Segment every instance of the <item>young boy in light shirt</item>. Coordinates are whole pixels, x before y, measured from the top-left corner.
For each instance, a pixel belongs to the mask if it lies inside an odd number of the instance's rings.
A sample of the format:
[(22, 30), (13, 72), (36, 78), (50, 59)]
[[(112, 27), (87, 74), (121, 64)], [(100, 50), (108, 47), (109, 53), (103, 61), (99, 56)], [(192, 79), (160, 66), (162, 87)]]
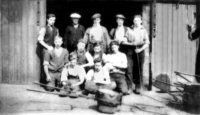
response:
[(109, 89), (111, 90), (115, 88), (116, 86), (117, 85), (113, 82), (111, 82), (109, 73), (110, 69), (107, 65), (105, 66), (103, 66), (103, 62), (101, 58), (98, 58), (94, 60), (94, 68), (89, 70), (87, 74), (85, 86), (85, 90), (89, 92), (90, 93), (95, 93), (99, 90), (98, 89), (104, 88), (102, 89)]

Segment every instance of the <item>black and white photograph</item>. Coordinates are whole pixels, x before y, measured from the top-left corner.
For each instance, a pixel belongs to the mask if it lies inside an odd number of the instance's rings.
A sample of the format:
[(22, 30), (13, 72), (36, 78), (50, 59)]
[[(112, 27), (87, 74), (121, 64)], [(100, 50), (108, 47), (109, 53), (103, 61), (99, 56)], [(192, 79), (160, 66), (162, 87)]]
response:
[(196, 115), (200, 114), (200, 9), (200, 0), (0, 0), (0, 115), (88, 115), (184, 115)]

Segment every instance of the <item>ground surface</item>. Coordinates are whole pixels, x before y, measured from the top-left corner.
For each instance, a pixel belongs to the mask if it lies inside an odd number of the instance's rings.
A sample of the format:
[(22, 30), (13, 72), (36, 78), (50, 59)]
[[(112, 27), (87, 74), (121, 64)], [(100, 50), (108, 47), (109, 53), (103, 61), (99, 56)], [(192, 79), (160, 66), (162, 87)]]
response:
[[(58, 115), (63, 114), (78, 115), (82, 114), (87, 115), (99, 115), (104, 114), (99, 112), (96, 109), (97, 103), (95, 100), (91, 99), (87, 99), (82, 97), (73, 99), (68, 97), (60, 97), (57, 95), (50, 94), (40, 93), (29, 91), (27, 91), (28, 87), (30, 89), (44, 90), (40, 86), (32, 85), (14, 85), (0, 84), (0, 114), (7, 115), (13, 114), (22, 115), (47, 115), (45, 114), (51, 115), (55, 114)], [(123, 104), (119, 107), (119, 111), (114, 114), (117, 115), (163, 115), (181, 115), (196, 114), (200, 114), (200, 112), (189, 111), (189, 112), (184, 109), (179, 105), (171, 105), (167, 104), (169, 99), (171, 99), (171, 96), (165, 93), (157, 93), (154, 91), (146, 91), (141, 95), (137, 95), (133, 94), (126, 96), (124, 96), (122, 102)]]

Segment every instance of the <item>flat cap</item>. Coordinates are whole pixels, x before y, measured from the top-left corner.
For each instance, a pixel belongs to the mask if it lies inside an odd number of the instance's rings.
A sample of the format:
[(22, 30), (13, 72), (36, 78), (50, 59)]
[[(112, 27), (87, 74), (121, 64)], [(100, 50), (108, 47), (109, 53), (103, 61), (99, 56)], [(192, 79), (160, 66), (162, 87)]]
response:
[(96, 13), (91, 17), (92, 19), (101, 18), (101, 14), (99, 13)]
[(125, 16), (121, 14), (117, 14), (116, 17), (116, 18), (125, 19)]
[(72, 18), (77, 18), (77, 19), (81, 18), (81, 15), (77, 13), (73, 13), (69, 16)]

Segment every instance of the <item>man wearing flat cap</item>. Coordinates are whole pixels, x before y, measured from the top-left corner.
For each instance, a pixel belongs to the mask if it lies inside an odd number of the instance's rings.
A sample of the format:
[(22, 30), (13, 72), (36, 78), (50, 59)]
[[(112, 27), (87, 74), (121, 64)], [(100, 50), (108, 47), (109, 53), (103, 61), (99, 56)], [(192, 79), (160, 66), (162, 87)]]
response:
[(75, 50), (78, 42), (81, 38), (83, 38), (85, 30), (84, 26), (80, 25), (79, 22), (79, 21), (81, 17), (81, 15), (77, 13), (72, 13), (70, 16), (70, 17), (72, 20), (72, 24), (66, 27), (64, 38), (64, 47), (68, 49), (69, 52), (71, 52)]
[(121, 51), (126, 54), (128, 62), (128, 66), (126, 74), (128, 86), (129, 86), (129, 93), (131, 93), (133, 89), (133, 60), (132, 56), (134, 51), (133, 50), (132, 46), (131, 46), (125, 43), (130, 43), (131, 35), (130, 33), (131, 29), (129, 27), (125, 26), (124, 25), (125, 16), (121, 14), (117, 14), (116, 17), (117, 27), (112, 29), (111, 30), (110, 34), (112, 38), (113, 39), (119, 42), (120, 44), (120, 51)]
[(86, 40), (87, 45), (87, 49), (90, 53), (91, 52), (93, 51), (93, 47), (94, 43), (99, 42), (102, 44), (103, 51), (106, 52), (107, 52), (108, 47), (110, 42), (110, 38), (108, 32), (106, 28), (100, 24), (101, 20), (101, 14), (97, 13), (96, 13), (91, 17), (93, 20), (93, 26), (88, 28), (85, 33), (84, 38), (85, 42)]

